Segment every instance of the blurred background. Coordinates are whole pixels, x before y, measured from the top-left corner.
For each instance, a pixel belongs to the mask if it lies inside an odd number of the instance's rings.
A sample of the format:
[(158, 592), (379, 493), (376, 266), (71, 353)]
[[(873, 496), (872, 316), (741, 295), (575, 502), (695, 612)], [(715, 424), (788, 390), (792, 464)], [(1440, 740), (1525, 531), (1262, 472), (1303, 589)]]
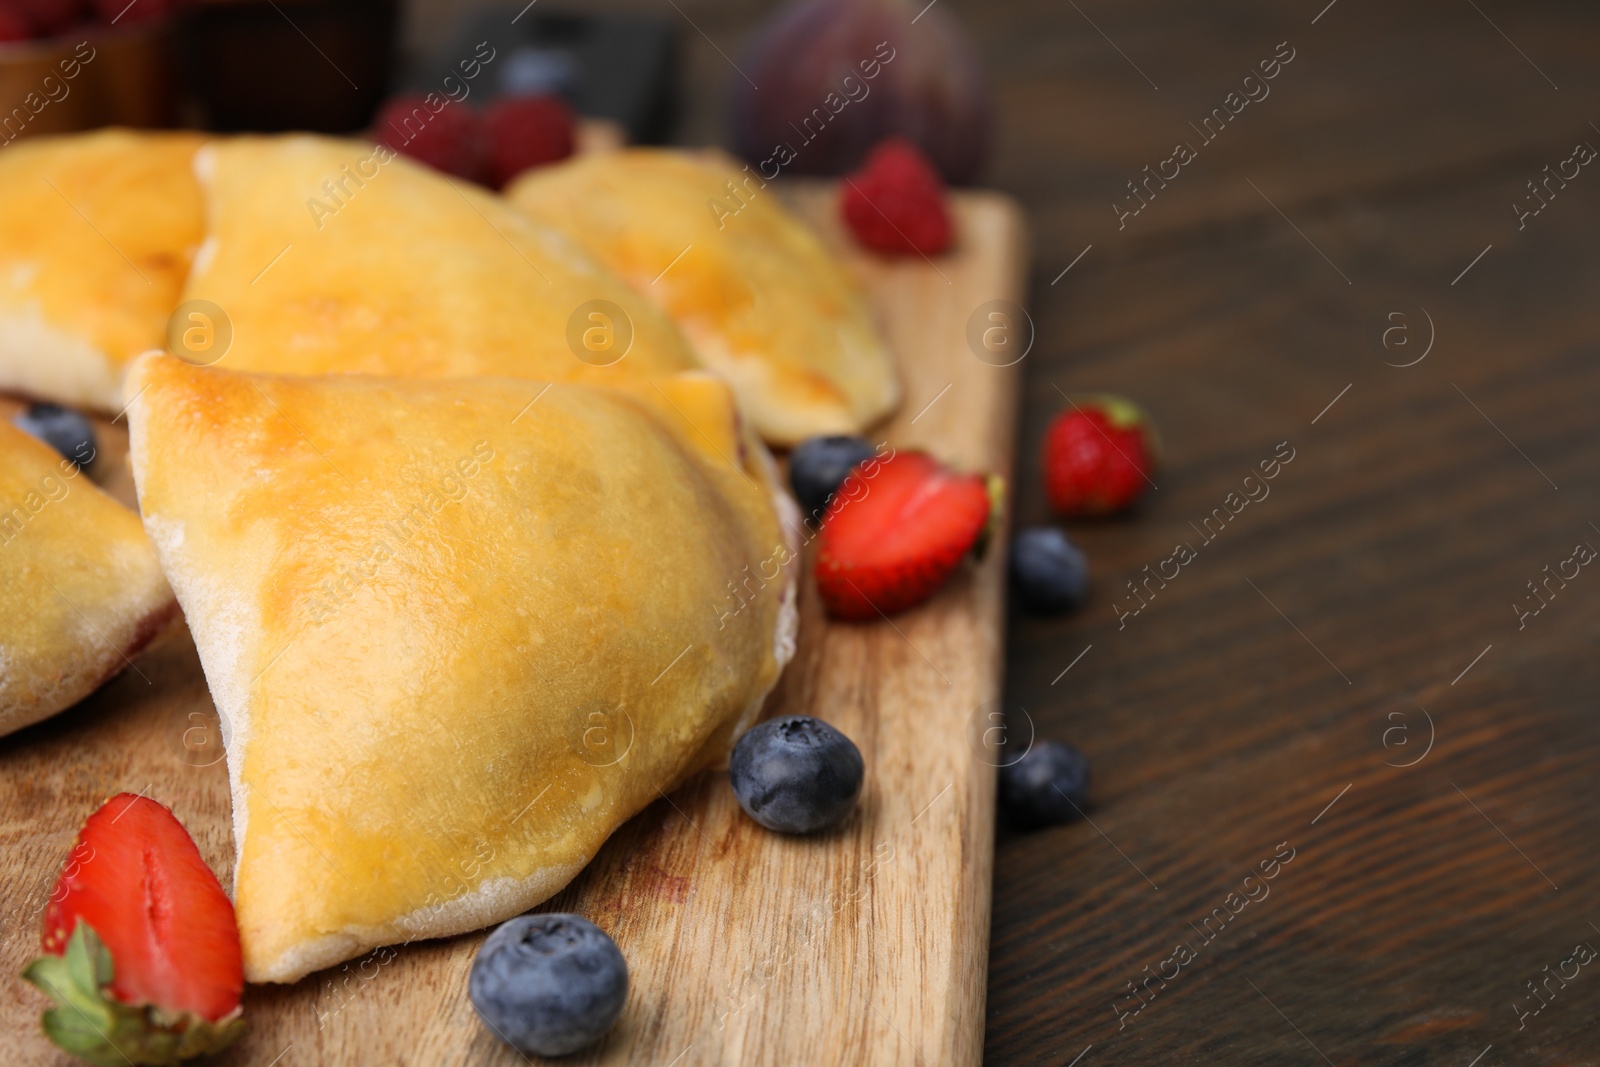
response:
[[(997, 840), (986, 1054), (995, 1063), (1123, 1062), (1418, 1063), (1519, 1062), (1568, 1063), (1600, 1046), (1600, 986), (1570, 995), (1533, 1040), (1506, 1005), (1588, 929), (1583, 910), (1600, 886), (1594, 777), (1600, 722), (1592, 713), (1600, 602), (1582, 589), (1526, 631), (1506, 607), (1600, 515), (1593, 412), (1600, 406), (1599, 176), (1547, 177), (1600, 135), (1600, 14), (1592, 3), (1425, 0), (1410, 4), (1025, 0), (828, 0), (784, 9), (766, 0), (542, 0), (526, 5), (358, 0), (0, 0), (0, 100), (49, 100), (0, 120), (3, 139), (107, 123), (382, 132), (381, 109), (398, 94), (465, 93), (475, 107), (502, 95), (557, 99), (585, 120), (578, 136), (759, 150), (841, 50), (853, 58), (885, 19), (909, 58), (891, 69), (897, 88), (807, 163), (837, 172), (858, 163), (858, 146), (893, 131), (918, 138), (953, 182), (1000, 188), (1023, 203), (1032, 242), (1029, 305), (1035, 327), (1017, 430), (1016, 521), (1052, 522), (1039, 481), (1038, 441), (1069, 391), (1106, 390), (1136, 397), (1160, 425), (1168, 466), (1135, 516), (1071, 527), (1092, 562), (1092, 597), (1078, 616), (1010, 622), (1006, 706), (1025, 709), (1043, 735), (1071, 738), (1094, 759), (1093, 821)], [(1285, 836), (1304, 855), (1247, 926), (1125, 1031), (1112, 1004)], [(1282, 441), (1298, 458), (1274, 488), (1126, 629), (1110, 606)], [(1387, 759), (1395, 715), (1422, 708), (1440, 733), (1430, 760), (1403, 770)], [(1196, 153), (1175, 178), (1148, 183), (1178, 141)], [(61, 94), (61, 78), (83, 41), (96, 52)]]

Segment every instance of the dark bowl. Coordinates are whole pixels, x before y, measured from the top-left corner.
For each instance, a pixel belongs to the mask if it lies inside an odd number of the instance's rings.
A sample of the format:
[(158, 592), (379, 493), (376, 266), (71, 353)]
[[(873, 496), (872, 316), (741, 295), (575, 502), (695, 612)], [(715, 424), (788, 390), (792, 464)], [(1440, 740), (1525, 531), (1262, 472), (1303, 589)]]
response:
[(398, 2), (389, 0), (240, 0), (204, 3), (186, 9), (175, 23), (176, 60), (185, 85), (200, 109), (205, 127), (222, 131), (268, 131), (305, 130), (340, 134), (366, 128), (388, 91), (394, 60)]
[(22, 137), (78, 131), (105, 125), (159, 127), (172, 125), (178, 116), (169, 58), (169, 24), (158, 22), (123, 28), (86, 26), (47, 40), (0, 44), (0, 98), (7, 110), (0, 114), (0, 145)]

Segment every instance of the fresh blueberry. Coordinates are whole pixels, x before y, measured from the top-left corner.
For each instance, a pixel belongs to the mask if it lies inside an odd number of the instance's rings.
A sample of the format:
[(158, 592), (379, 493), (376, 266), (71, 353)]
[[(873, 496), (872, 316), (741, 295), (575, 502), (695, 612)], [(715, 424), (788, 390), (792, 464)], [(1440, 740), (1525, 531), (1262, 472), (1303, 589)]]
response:
[(999, 792), (1001, 804), (1014, 824), (1026, 828), (1036, 828), (1069, 822), (1079, 817), (1087, 804), (1090, 773), (1088, 760), (1080, 750), (1069, 744), (1056, 741), (1043, 741), (1034, 744), (1016, 761), (999, 769)]
[(1056, 527), (1027, 527), (1017, 532), (1013, 539), (1010, 557), (1010, 573), (1013, 598), (1027, 611), (1043, 615), (1061, 614), (1079, 608), (1086, 598), (1089, 578), (1088, 564), (1083, 552)]
[(94, 431), (88, 419), (80, 413), (52, 403), (36, 403), (13, 417), (14, 424), (25, 432), (50, 445), (65, 458), (80, 466), (87, 466), (95, 457), (96, 443)]
[(790, 454), (790, 483), (804, 516), (819, 517), (826, 507), (830, 498), (854, 466), (876, 455), (872, 446), (862, 437), (838, 435), (811, 437), (801, 442)]
[(578, 1050), (602, 1037), (622, 1012), (628, 988), (628, 967), (618, 947), (606, 933), (579, 915), (555, 913), (519, 916), (504, 923), (490, 935), (474, 959), (469, 978), (469, 996), (480, 1017), (504, 1040), (523, 1053), (557, 1057)]
[(787, 716), (761, 723), (744, 734), (734, 748), (729, 767), (730, 783), (741, 805), (754, 820), (772, 830), (791, 833), (808, 833), (832, 826), (843, 820), (853, 809), (863, 784), (864, 764), (858, 748), (844, 734), (818, 719), (802, 716)]

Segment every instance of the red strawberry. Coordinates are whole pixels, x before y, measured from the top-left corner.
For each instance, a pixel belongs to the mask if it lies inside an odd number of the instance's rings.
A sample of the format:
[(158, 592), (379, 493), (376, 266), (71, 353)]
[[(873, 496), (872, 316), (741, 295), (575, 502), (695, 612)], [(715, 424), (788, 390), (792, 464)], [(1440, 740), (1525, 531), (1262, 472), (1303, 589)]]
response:
[(861, 243), (872, 249), (890, 253), (938, 255), (951, 245), (953, 226), (945, 203), (943, 184), (936, 170), (908, 139), (894, 138), (883, 141), (872, 151), (862, 169), (847, 177), (841, 187), (841, 210), (846, 223)]
[(220, 1050), (243, 1033), (240, 1002), (243, 983), (242, 954), (233, 906), (186, 831), (164, 805), (124, 792), (110, 799), (87, 819), (50, 898), (41, 939), (42, 955), (22, 975), (58, 1003), (42, 1015), (45, 1033), (61, 1048), (96, 1063), (176, 1063), (178, 1059)]
[(816, 566), (817, 586), (830, 613), (844, 619), (871, 619), (911, 608), (932, 596), (944, 584), (989, 526), (993, 494), (999, 490), (981, 475), (957, 475), (923, 452), (902, 452), (881, 460), (869, 459), (858, 465), (839, 487), (822, 522)]
[(1047, 431), (1043, 443), (1043, 470), (1047, 494), (1057, 513), (1073, 516), (1104, 516), (1129, 508), (1145, 491), (1158, 460), (1159, 446), (1153, 425), (1141, 408), (1124, 398), (1106, 395), (1080, 398), (1059, 414)]
[(485, 117), (488, 134), (489, 176), (494, 188), (502, 188), (522, 171), (570, 157), (574, 149), (575, 122), (572, 111), (565, 101), (555, 96), (503, 97), (489, 106)]
[[(482, 119), (477, 112), (464, 104), (436, 94), (406, 94), (391, 98), (379, 113), (374, 128), (374, 136), (393, 150), (414, 158), (438, 170), (474, 181), (483, 181), (486, 170), (486, 139)], [(429, 107), (430, 98), (437, 109)]]

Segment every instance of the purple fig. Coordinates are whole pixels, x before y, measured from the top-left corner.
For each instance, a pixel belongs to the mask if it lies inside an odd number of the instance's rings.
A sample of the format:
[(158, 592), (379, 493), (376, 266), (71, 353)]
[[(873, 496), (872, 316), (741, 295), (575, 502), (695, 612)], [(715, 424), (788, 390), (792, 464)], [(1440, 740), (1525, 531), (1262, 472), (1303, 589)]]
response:
[(740, 66), (751, 82), (735, 78), (733, 104), (734, 134), (737, 150), (770, 179), (780, 171), (836, 175), (857, 167), (874, 144), (895, 134), (913, 140), (950, 183), (971, 183), (987, 159), (992, 123), (990, 93), (971, 41), (944, 10), (915, 0), (796, 0), (779, 10), (757, 33)]

